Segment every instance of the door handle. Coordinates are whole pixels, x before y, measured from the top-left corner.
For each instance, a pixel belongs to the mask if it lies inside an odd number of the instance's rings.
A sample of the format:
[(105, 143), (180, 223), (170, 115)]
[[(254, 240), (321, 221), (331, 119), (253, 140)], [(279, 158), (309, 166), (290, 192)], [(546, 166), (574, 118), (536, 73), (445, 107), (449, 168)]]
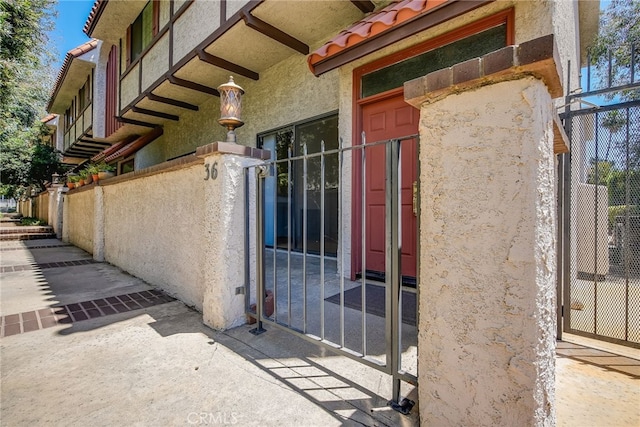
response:
[(412, 185), (412, 208), (414, 216), (417, 216), (418, 202), (418, 182), (414, 181)]

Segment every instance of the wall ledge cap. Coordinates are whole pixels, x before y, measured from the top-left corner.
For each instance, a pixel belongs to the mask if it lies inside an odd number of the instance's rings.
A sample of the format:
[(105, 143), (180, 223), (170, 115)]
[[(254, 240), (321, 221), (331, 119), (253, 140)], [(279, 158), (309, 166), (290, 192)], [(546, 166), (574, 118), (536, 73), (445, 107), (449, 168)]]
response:
[(197, 148), (195, 156), (203, 158), (215, 153), (222, 154), (230, 154), (262, 160), (266, 160), (270, 159), (270, 151), (246, 146), (235, 143), (217, 141)]
[(552, 98), (562, 97), (563, 93), (560, 79), (559, 56), (553, 33), (518, 45), (512, 45), (487, 54), (481, 57), (472, 59), (404, 83), (405, 101), (419, 109), (422, 104), (435, 102), (451, 95), (475, 89), (480, 87), (505, 81), (521, 79), (532, 76), (541, 80), (547, 85)]
[[(563, 91), (560, 76), (561, 74), (558, 49), (553, 34), (545, 36), (517, 45), (511, 45), (477, 58), (472, 59), (404, 83), (405, 101), (419, 109), (422, 105), (434, 103), (451, 95), (465, 92), (485, 86), (507, 81), (519, 80), (524, 78), (533, 77), (543, 81), (553, 99), (563, 96)], [(555, 154), (569, 152), (568, 138), (560, 129), (558, 122), (554, 120), (554, 132), (555, 136), (554, 149)]]

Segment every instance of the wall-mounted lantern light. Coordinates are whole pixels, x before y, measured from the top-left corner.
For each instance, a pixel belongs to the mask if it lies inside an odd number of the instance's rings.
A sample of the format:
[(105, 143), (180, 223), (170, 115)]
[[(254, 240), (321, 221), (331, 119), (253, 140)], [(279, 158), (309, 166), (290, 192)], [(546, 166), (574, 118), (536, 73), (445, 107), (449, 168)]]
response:
[(52, 181), (51, 181), (53, 186), (56, 187), (60, 186), (61, 182), (60, 181), (60, 176), (58, 173), (54, 173), (53, 175), (52, 173)]
[(221, 107), (219, 123), (228, 130), (226, 142), (236, 143), (236, 137), (234, 129), (242, 126), (245, 123), (241, 120), (242, 104), (242, 95), (244, 94), (244, 90), (234, 82), (232, 75), (228, 82), (219, 86), (218, 89), (220, 96)]

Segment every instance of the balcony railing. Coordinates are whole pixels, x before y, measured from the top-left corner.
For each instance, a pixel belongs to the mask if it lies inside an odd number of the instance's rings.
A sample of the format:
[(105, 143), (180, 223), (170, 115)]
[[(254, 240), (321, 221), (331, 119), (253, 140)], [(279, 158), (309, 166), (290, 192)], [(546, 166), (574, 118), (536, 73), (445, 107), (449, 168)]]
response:
[(63, 151), (65, 152), (72, 147), (75, 142), (83, 136), (92, 125), (93, 109), (93, 104), (89, 103), (79, 115), (73, 123), (69, 126), (65, 132), (64, 137)]
[[(161, 27), (150, 43), (135, 60), (131, 62), (120, 76), (120, 93), (118, 109), (121, 113), (134, 104), (142, 94), (156, 86), (165, 78), (168, 72), (181, 64), (190, 53), (203, 41), (226, 23), (224, 22), (251, 1), (220, 2), (187, 0), (183, 2), (170, 2), (171, 8), (167, 23), (161, 23)], [(211, 19), (212, 16), (219, 16), (219, 19)]]

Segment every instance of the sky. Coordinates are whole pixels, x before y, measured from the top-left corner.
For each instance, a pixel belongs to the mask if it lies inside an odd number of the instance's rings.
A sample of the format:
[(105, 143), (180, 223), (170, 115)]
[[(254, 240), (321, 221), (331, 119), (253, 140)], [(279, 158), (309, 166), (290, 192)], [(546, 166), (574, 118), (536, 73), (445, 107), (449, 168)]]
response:
[(65, 56), (68, 51), (84, 43), (90, 39), (82, 31), (94, 3), (94, 0), (59, 0), (56, 6), (57, 16), (55, 20), (55, 29), (49, 35), (51, 41), (57, 50), (56, 59), (54, 63), (54, 68), (59, 69), (61, 66)]

